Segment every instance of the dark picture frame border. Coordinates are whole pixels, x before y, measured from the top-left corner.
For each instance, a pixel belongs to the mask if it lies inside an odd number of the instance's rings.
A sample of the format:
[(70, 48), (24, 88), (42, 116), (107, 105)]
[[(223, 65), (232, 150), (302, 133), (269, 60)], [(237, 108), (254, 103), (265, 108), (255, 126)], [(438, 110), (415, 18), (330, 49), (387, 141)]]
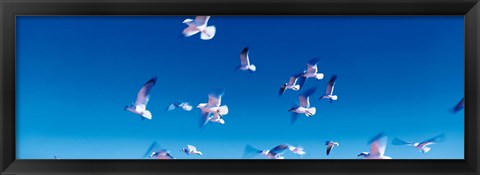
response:
[[(0, 105), (0, 174), (4, 175), (23, 174), (321, 174), (447, 174), (478, 175), (480, 171), (479, 159), (480, 155), (479, 133), (480, 123), (478, 118), (479, 94), (480, 25), (480, 5), (479, 0), (327, 0), (231, 0), (207, 0), (201, 1), (187, 0), (34, 0), (0, 0), (0, 39)], [(171, 160), (167, 161), (149, 160), (15, 160), (15, 110), (16, 105), (15, 96), (16, 92), (15, 63), (15, 17), (24, 15), (183, 15), (461, 15), (465, 16), (465, 99), (466, 103), (465, 112), (465, 160), (390, 160), (386, 161), (370, 160), (220, 160)]]

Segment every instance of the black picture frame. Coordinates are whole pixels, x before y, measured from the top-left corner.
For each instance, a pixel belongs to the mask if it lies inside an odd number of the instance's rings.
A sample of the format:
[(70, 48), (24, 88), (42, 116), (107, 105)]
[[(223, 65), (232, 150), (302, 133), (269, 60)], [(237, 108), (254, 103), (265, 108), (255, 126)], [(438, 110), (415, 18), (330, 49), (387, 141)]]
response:
[[(0, 41), (0, 101), (0, 175), (37, 174), (217, 174), (398, 174), (456, 174), (469, 175), (480, 174), (480, 156), (479, 133), (480, 123), (478, 119), (479, 81), (480, 37), (480, 5), (479, 0), (228, 0), (207, 0), (201, 1), (185, 0), (33, 0), (0, 0), (1, 24)], [(15, 160), (15, 113), (16, 105), (15, 94), (16, 90), (15, 65), (15, 18), (19, 15), (465, 15), (465, 97), (466, 104), (465, 111), (465, 160), (390, 160), (386, 161), (368, 160), (282, 160), (278, 161), (266, 160), (177, 160), (169, 161), (147, 160)]]

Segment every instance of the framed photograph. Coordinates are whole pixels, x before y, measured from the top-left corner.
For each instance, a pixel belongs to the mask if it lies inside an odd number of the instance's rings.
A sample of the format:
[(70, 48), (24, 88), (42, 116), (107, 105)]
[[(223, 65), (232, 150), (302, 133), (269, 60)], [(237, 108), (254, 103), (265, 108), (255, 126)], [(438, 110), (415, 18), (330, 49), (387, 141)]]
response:
[(478, 102), (478, 78), (480, 31), (480, 5), (477, 0), (456, 1), (452, 0), (331, 1), (327, 0), (233, 1), (208, 0), (199, 2), (188, 0), (173, 1), (127, 0), (91, 1), (69, 0), (0, 0), (1, 21), (0, 122), (0, 175), (35, 174), (376, 174), (480, 174)]

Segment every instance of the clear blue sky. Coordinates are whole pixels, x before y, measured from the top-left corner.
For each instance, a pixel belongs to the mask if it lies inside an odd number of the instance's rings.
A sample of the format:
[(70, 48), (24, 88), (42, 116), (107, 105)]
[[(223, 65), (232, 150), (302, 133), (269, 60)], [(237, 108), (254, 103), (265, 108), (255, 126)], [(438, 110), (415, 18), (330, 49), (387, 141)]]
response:
[[(359, 152), (370, 151), (366, 141), (383, 130), (389, 138), (386, 155), (399, 159), (464, 159), (464, 111), (454, 114), (449, 111), (464, 95), (464, 16), (277, 16), (247, 17), (213, 16), (208, 23), (217, 27), (217, 34), (212, 40), (202, 41), (198, 34), (188, 38), (179, 37), (186, 26), (182, 21), (193, 16), (104, 16), (40, 17), (20, 16), (17, 20), (17, 159), (50, 159), (56, 156), (66, 159), (141, 159), (152, 142), (156, 141), (171, 152), (174, 157), (183, 159), (210, 158), (240, 159), (246, 143), (261, 149), (270, 149), (279, 144), (286, 143), (303, 146), (311, 159), (356, 159)], [(288, 82), (289, 76), (305, 69), (305, 61), (317, 56), (321, 57), (318, 70), (326, 75), (322, 81), (307, 80), (305, 87), (319, 86), (311, 101), (318, 113), (309, 119), (302, 114), (294, 125), (290, 126), (290, 115), (287, 111), (298, 98), (299, 92), (288, 91), (280, 98), (277, 93), (281, 84)], [(200, 131), (197, 126), (200, 115), (198, 108), (188, 112), (178, 110), (166, 112), (165, 108), (175, 101), (187, 101), (194, 105), (208, 100), (207, 94), (218, 88), (225, 88), (226, 92), (222, 102), (230, 107), (230, 113), (224, 117), (226, 124), (210, 123)], [(153, 76), (159, 76), (148, 106), (153, 115), (152, 121), (140, 120), (139, 116), (123, 110), (124, 106), (135, 101), (136, 95), (141, 86)], [(390, 145), (394, 137), (409, 141), (421, 141), (442, 133), (446, 133), (446, 141), (432, 146), (430, 153), (423, 154), (410, 147)], [(240, 64), (239, 53), (246, 46), (250, 46), (250, 60), (258, 67), (255, 73), (233, 71)], [(325, 89), (328, 79), (334, 74), (338, 75), (335, 92), (340, 98), (332, 104), (318, 99)], [(195, 145), (204, 155), (187, 156), (179, 150), (189, 144)], [(327, 158), (324, 144), (327, 139), (337, 141), (341, 144)], [(291, 153), (285, 153), (286, 158), (299, 158)]]

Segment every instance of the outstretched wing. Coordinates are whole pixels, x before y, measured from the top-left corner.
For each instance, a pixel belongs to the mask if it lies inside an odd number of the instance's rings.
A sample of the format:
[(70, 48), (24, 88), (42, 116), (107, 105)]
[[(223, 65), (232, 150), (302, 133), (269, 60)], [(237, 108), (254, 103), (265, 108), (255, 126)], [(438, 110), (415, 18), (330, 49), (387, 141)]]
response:
[(316, 91), (317, 87), (314, 87), (310, 88), (306, 90), (301, 94), (300, 93), (299, 100), (300, 106), (306, 108), (310, 107), (309, 100), (309, 96), (310, 96)]
[(224, 94), (225, 93), (225, 89), (219, 89), (215, 92), (213, 92), (208, 95), (209, 97), (208, 103), (207, 106), (212, 107), (219, 107), (221, 103), (221, 98)]
[(453, 109), (453, 112), (457, 112), (464, 108), (464, 99), (463, 97)]
[(371, 147), (370, 152), (370, 154), (375, 155), (383, 155), (385, 152), (386, 146), (388, 139), (384, 134), (385, 133), (380, 133), (369, 141)]
[(211, 113), (205, 112), (202, 111), (201, 117), (199, 123), (199, 127), (201, 128), (205, 126), (209, 121)]
[(247, 47), (245, 47), (242, 51), (240, 55), (241, 65), (243, 66), (245, 65), (249, 65), (250, 64), (248, 55), (249, 51), (249, 48)]
[(145, 105), (148, 103), (150, 95), (150, 92), (153, 87), (156, 84), (157, 78), (156, 76), (145, 83), (138, 93), (137, 98), (135, 103), (136, 107), (138, 105)]
[(271, 149), (270, 152), (276, 153), (277, 154), (281, 153), (289, 148), (289, 145), (287, 144), (283, 144), (279, 145)]
[(307, 69), (306, 72), (309, 73), (314, 73), (318, 72), (317, 63), (320, 59), (319, 57), (315, 57), (308, 61), (306, 65), (307, 65)]
[(333, 75), (330, 80), (327, 86), (325, 93), (325, 95), (332, 95), (333, 93), (335, 82), (337, 78), (337, 76), (335, 75)]
[(327, 147), (326, 151), (326, 155), (329, 155), (334, 146), (334, 144), (328, 144)]
[(445, 140), (445, 134), (443, 133), (439, 135), (432, 138), (426, 140), (419, 144), (424, 144), (429, 142), (436, 143), (441, 142)]
[(404, 141), (397, 138), (394, 138), (392, 141), (392, 145), (411, 145), (414, 143)]
[(155, 141), (154, 141), (147, 150), (147, 151), (143, 157), (147, 158), (152, 152), (153, 151), (158, 148), (159, 148), (159, 146), (157, 142)]
[(250, 158), (262, 152), (262, 150), (257, 149), (248, 144), (245, 147), (242, 157), (243, 158)]
[(206, 25), (207, 24), (210, 17), (211, 16), (196, 16), (195, 21), (195, 22), (197, 25), (198, 26)]

